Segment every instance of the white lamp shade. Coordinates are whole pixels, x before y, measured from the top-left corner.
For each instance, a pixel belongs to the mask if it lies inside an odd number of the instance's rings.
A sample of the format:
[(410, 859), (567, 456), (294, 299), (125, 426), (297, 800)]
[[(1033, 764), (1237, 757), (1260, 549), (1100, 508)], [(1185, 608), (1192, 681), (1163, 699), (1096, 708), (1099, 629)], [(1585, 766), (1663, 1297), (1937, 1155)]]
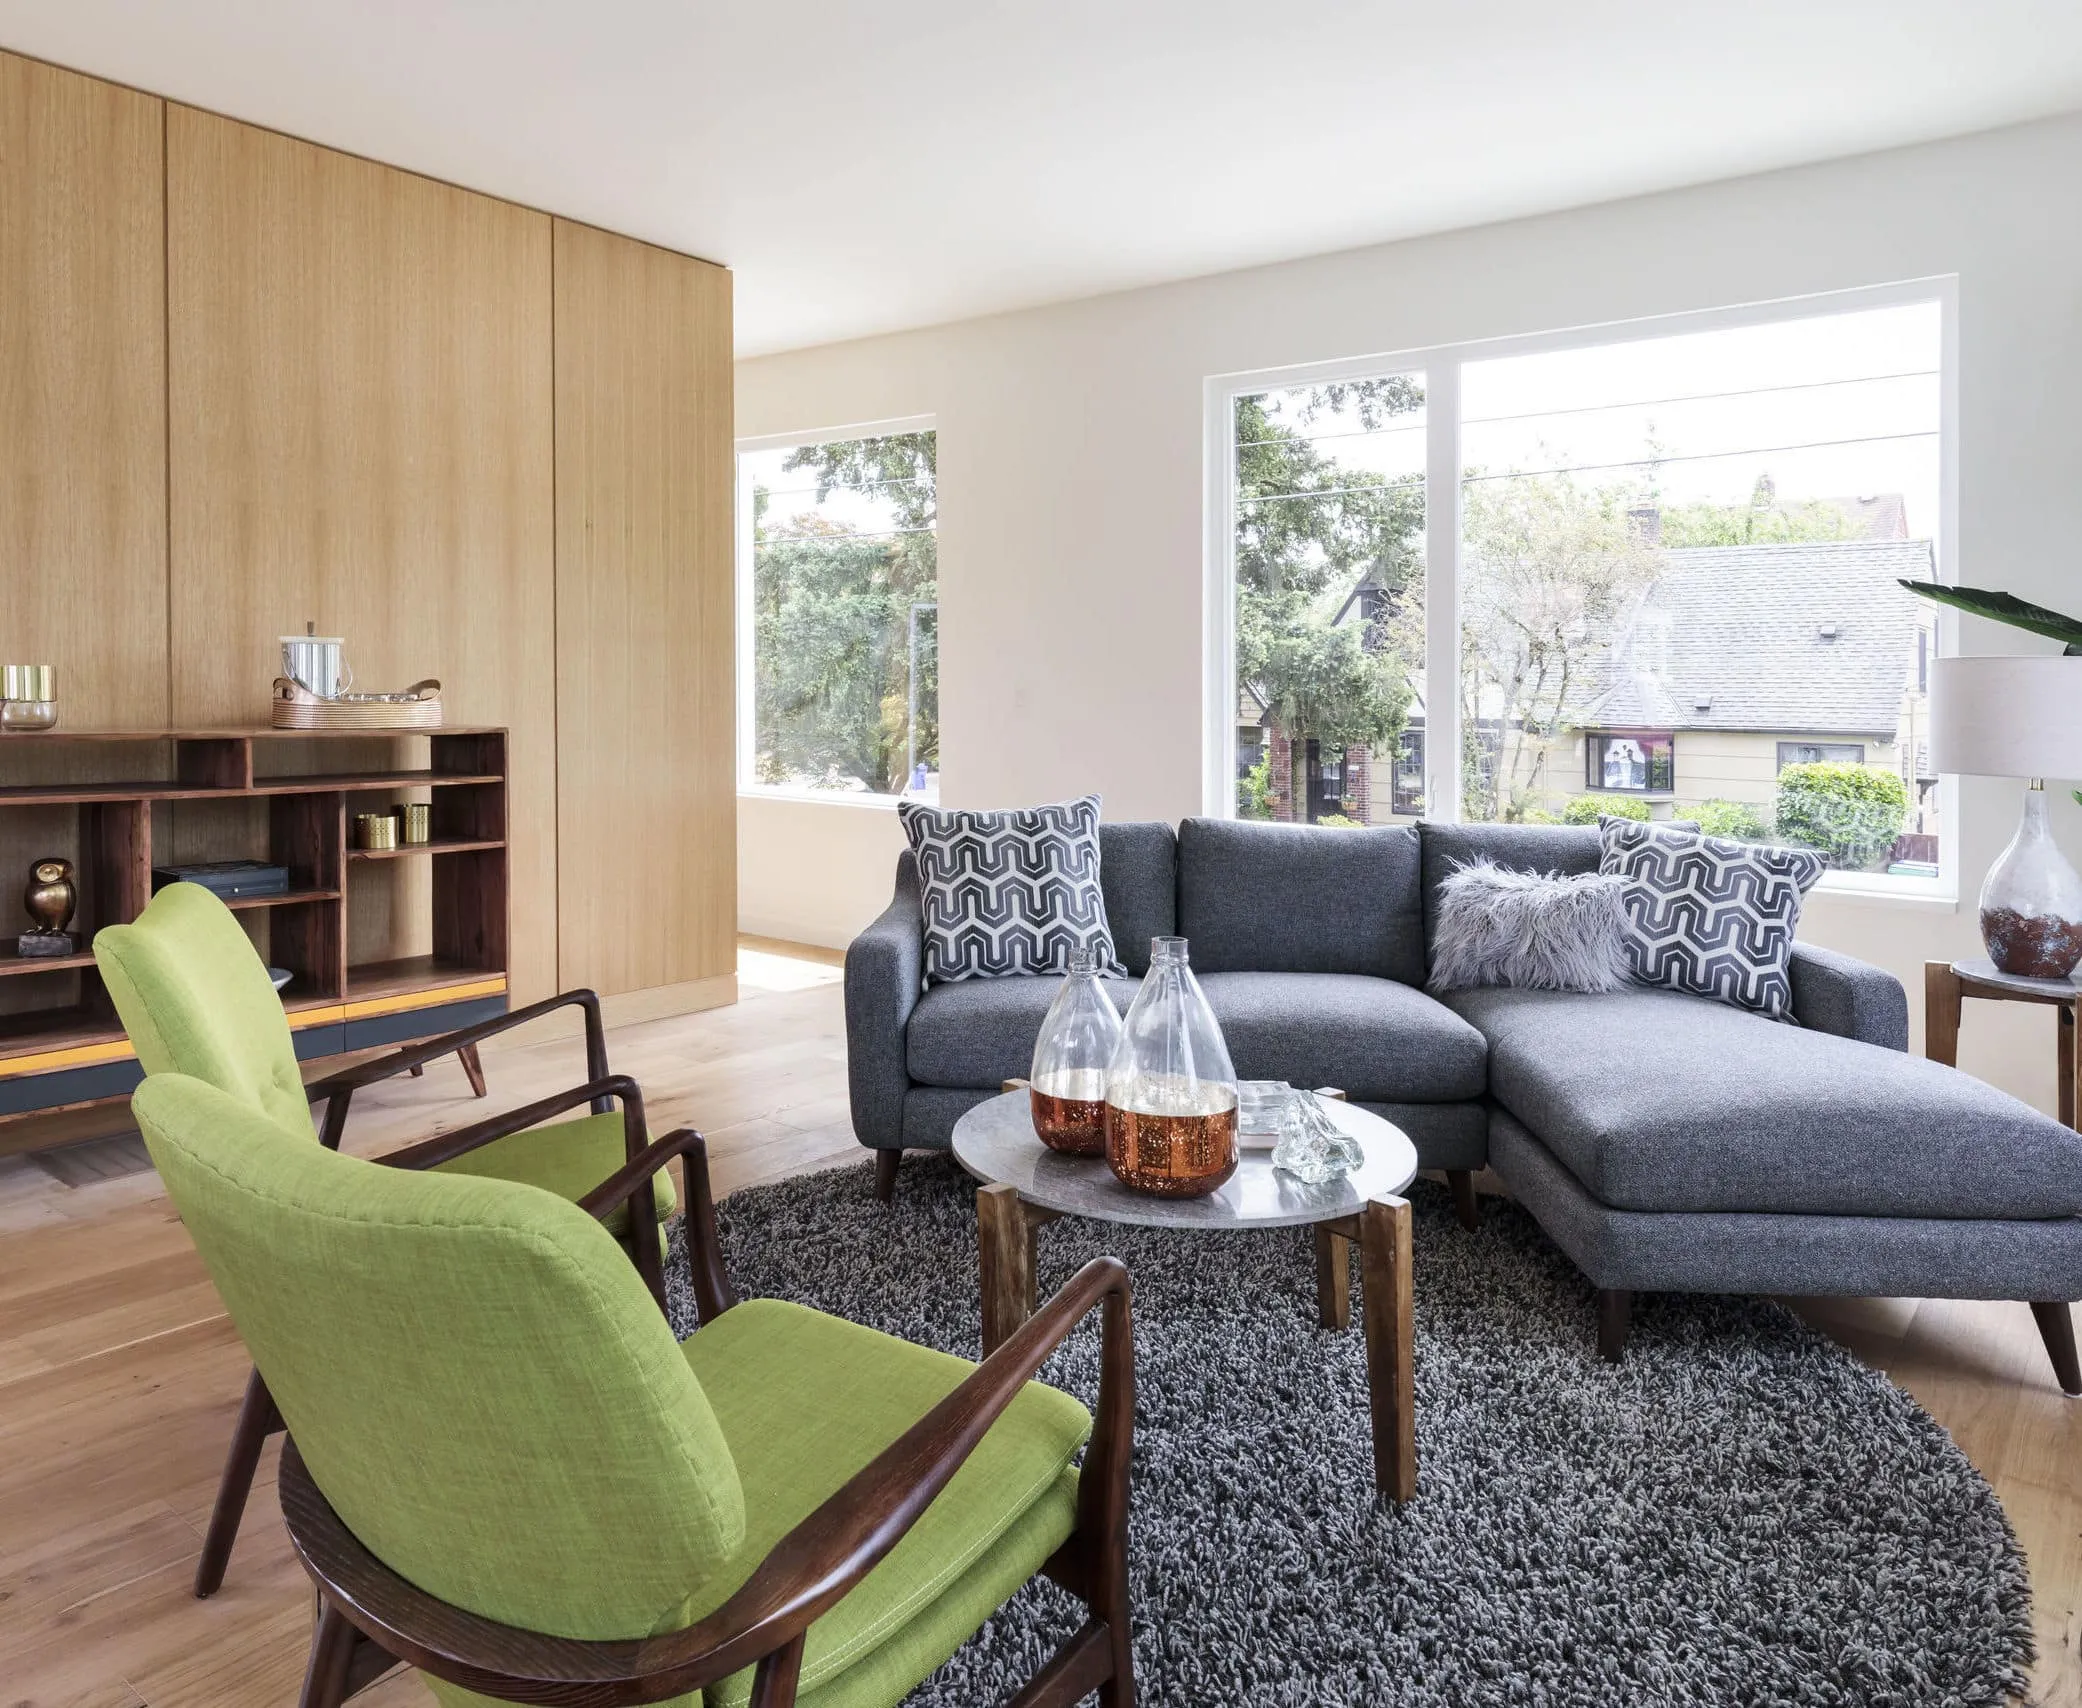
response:
[(2074, 779), (2082, 776), (2082, 656), (1976, 656), (1939, 658), (1932, 663), (1929, 761), (1933, 772), (2012, 777)]

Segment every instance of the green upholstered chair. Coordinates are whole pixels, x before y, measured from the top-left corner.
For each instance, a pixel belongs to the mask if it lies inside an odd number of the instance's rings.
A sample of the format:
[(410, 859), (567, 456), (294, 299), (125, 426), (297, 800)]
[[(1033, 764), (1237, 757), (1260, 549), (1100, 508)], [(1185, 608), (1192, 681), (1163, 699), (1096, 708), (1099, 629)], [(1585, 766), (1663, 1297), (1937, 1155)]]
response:
[[(1106, 1708), (1132, 1708), (1125, 1549), (1133, 1385), (1128, 1275), (1116, 1259), (1096, 1259), (980, 1367), (787, 1302), (734, 1300), (720, 1268), (700, 1135), (682, 1129), (651, 1146), (579, 1206), (527, 1185), (385, 1166), (327, 1152), (247, 1102), (187, 1076), (161, 1073), (139, 1088), (132, 1105), (156, 1165), (290, 1429), (280, 1476), (285, 1521), (321, 1598), (302, 1703), (327, 1708), (401, 1659), (419, 1668), (445, 1708), (491, 1701), (585, 1704), (669, 1702), (695, 1708), (888, 1708), (939, 1665), (1019, 1586), (1045, 1570), (1086, 1602), (1088, 1621), (1016, 1698), (1020, 1708), (1067, 1708), (1096, 1690)], [(674, 1153), (685, 1157), (698, 1330), (681, 1344), (599, 1221)], [(1099, 1416), (1030, 1378), (1081, 1317), (1104, 1307)]]
[[(413, 1166), (526, 1182), (575, 1200), (605, 1180), (648, 1143), (640, 1093), (631, 1081), (609, 1076), (598, 1001), (590, 991), (574, 991), (469, 1028), (405, 1048), (311, 1084), (304, 1084), (283, 1006), (249, 937), (223, 902), (197, 885), (175, 884), (158, 891), (134, 923), (103, 928), (93, 940), (98, 969), (146, 1074), (181, 1073), (214, 1085), (286, 1131), (313, 1136), (312, 1104), (327, 1104), (321, 1143), (338, 1148), (354, 1091), (567, 1004), (585, 1010), (588, 1083), (514, 1112), (450, 1132), (392, 1157)], [(195, 1579), (196, 1595), (208, 1596), (220, 1587), (264, 1440), (281, 1421), (258, 1375), (249, 1381)], [(640, 1223), (624, 1205), (612, 1223), (658, 1298), (663, 1298), (662, 1250), (656, 1227), (675, 1207), (670, 1177), (662, 1174), (644, 1191)], [(576, 1119), (554, 1120), (582, 1105), (590, 1111)]]

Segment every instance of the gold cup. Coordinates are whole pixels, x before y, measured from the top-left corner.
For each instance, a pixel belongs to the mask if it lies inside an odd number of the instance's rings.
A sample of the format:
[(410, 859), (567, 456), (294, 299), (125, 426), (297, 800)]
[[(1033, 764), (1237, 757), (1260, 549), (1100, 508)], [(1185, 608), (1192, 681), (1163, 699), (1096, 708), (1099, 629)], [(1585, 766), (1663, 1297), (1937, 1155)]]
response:
[(402, 840), (405, 845), (424, 845), (430, 841), (430, 804), (423, 802), (407, 803), (403, 808)]
[(366, 850), (392, 850), (398, 846), (396, 818), (389, 812), (355, 814), (356, 846)]
[(36, 732), (53, 728), (57, 720), (53, 666), (46, 664), (31, 665), (9, 664), (0, 667), (0, 729), (9, 732)]

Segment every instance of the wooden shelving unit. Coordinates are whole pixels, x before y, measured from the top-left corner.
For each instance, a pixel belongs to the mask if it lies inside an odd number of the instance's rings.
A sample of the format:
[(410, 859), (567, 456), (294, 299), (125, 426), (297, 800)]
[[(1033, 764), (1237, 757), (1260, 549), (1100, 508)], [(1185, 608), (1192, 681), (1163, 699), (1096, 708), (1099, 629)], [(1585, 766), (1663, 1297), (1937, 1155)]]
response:
[[(15, 754), (79, 754), (83, 773), (106, 771), (109, 744), (128, 744), (139, 760), (135, 779), (0, 782), (0, 829), (14, 810), (75, 813), (81, 954), (40, 960), (15, 955), (11, 930), (0, 943), (0, 1120), (125, 1096), (142, 1075), (85, 945), (102, 925), (134, 919), (150, 899), (153, 865), (175, 863), (154, 842), (178, 809), (184, 843), (206, 839), (221, 856), (262, 857), (291, 870), (288, 893), (231, 900), (268, 961), (293, 973), (283, 1000), (300, 1057), (309, 1059), (428, 1036), (506, 1011), (508, 966), (507, 755), (503, 728), (463, 727), (424, 733), (349, 737), (265, 729), (66, 733), (0, 738), (0, 778)], [(357, 892), (393, 916), (422, 861), (431, 877), (409, 893), (425, 897), (427, 954), (352, 961)], [(432, 841), (379, 852), (348, 847), (348, 818), (379, 794), (430, 801)], [(383, 760), (357, 769), (315, 769), (345, 752), (383, 751)], [(426, 765), (396, 764), (406, 746), (425, 747)], [(43, 757), (36, 768), (47, 773), (71, 768)], [(223, 803), (223, 823), (214, 825), (210, 803)]]

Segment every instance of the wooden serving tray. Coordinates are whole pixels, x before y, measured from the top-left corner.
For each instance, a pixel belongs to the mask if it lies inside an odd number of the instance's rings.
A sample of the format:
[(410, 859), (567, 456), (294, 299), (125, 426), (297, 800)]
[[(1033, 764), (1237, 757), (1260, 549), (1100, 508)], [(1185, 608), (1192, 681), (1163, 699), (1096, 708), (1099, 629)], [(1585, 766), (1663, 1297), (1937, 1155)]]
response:
[(348, 733), (439, 728), (444, 722), (439, 680), (427, 679), (413, 685), (403, 700), (350, 697), (327, 700), (314, 695), (293, 679), (280, 677), (274, 679), (270, 725), (278, 729)]

